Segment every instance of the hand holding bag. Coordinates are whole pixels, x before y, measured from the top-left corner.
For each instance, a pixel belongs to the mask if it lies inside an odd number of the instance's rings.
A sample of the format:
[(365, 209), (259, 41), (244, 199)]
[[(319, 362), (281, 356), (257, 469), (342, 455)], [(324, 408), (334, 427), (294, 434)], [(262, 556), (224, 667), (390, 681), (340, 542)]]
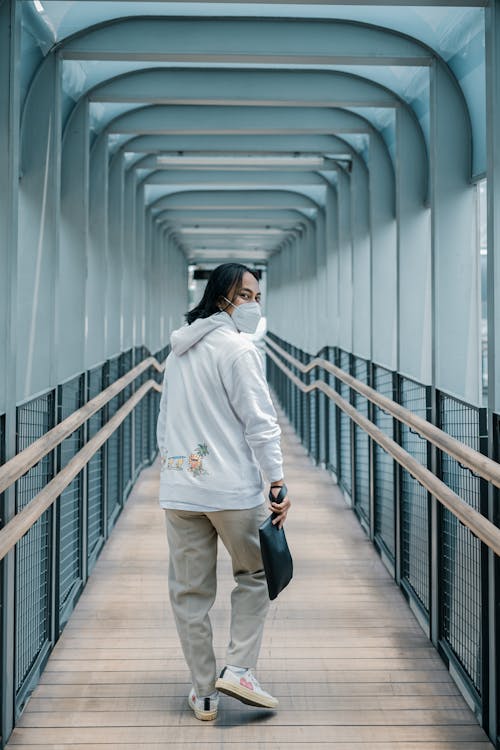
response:
[[(272, 524), (277, 515), (273, 512), (262, 524), (259, 528), (259, 532), (261, 551), (268, 586), (269, 598), (273, 601), (278, 595), (289, 583), (293, 575), (293, 563), (285, 535), (284, 529)], [(281, 503), (287, 494), (287, 489), (284, 484), (275, 498), (270, 489), (269, 496), (271, 502)]]

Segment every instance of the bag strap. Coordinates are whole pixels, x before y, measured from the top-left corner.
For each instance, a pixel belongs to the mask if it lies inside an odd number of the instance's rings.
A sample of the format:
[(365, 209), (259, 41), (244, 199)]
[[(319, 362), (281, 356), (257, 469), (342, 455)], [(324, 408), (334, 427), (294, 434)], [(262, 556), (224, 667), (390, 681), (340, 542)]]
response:
[(284, 483), (281, 487), (280, 485), (280, 491), (276, 497), (273, 495), (272, 490), (273, 488), (269, 490), (269, 498), (270, 502), (281, 503), (285, 498), (287, 494), (287, 488), (285, 484)]

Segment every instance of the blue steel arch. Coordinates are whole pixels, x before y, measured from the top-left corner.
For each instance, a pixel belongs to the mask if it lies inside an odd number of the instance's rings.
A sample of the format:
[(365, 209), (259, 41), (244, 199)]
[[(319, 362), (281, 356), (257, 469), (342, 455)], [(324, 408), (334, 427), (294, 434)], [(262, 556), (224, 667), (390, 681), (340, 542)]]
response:
[[(380, 85), (354, 75), (336, 71), (327, 73), (328, 79), (334, 84), (340, 81), (346, 84), (350, 85), (351, 101), (355, 103), (355, 92), (357, 87), (363, 87), (364, 91), (369, 91), (374, 93), (378, 96), (384, 95), (388, 98), (384, 101), (380, 99), (376, 100), (384, 106), (390, 106), (395, 108), (401, 106), (407, 110), (418, 133), (417, 142), (423, 151), (422, 156), (427, 162), (427, 150), (421, 126), (417, 119), (413, 110), (402, 98), (396, 95), (388, 89)], [(106, 101), (106, 97), (101, 92), (109, 91), (113, 89), (114, 84), (118, 83), (124, 86), (132, 85), (135, 81), (144, 83), (143, 91), (147, 85), (149, 79), (157, 80), (157, 74), (161, 74), (161, 78), (172, 78), (168, 71), (161, 69), (149, 69), (132, 73), (125, 74), (99, 85), (95, 87), (86, 94), (89, 100), (95, 98), (99, 101)], [(249, 71), (205, 71), (205, 75), (208, 74), (207, 78), (218, 72), (225, 75), (229, 72), (239, 77), (244, 76), (243, 84), (251, 78), (247, 75)], [(332, 103), (325, 106), (341, 109), (348, 107), (341, 107), (336, 96), (329, 93), (333, 99)], [(176, 71), (175, 78), (180, 74), (188, 72), (191, 77), (198, 75), (202, 75), (202, 71), (183, 70), (185, 71)], [(147, 97), (143, 96), (140, 100), (145, 107), (148, 98), (158, 99), (158, 94), (151, 94)], [(296, 72), (286, 71), (295, 86)], [(265, 79), (268, 73), (267, 70), (261, 78), (259, 85), (264, 85)], [(185, 103), (191, 105), (191, 100), (186, 95)], [(296, 98), (299, 99), (301, 91), (297, 89)], [(203, 104), (210, 105), (210, 101), (208, 97)], [(119, 150), (126, 150), (127, 144), (125, 143)], [(250, 74), (263, 73), (263, 71), (254, 71)], [(230, 101), (227, 97), (223, 97), (223, 102)], [(368, 100), (365, 100), (359, 104), (366, 104)], [(250, 106), (255, 106), (255, 102), (250, 102)], [(175, 102), (175, 104), (181, 104), (180, 100)], [(286, 105), (286, 100), (284, 99), (282, 104)], [(243, 99), (240, 104), (245, 104)], [(158, 104), (157, 100), (153, 104)], [(274, 100), (272, 105), (275, 106)]]
[[(83, 37), (87, 37), (89, 33), (90, 34), (93, 34), (95, 31), (95, 29), (88, 29), (90, 30), (86, 30), (80, 34), (76, 35), (65, 41), (59, 45), (56, 45), (56, 49), (62, 49), (74, 42), (77, 38), (80, 39)], [(116, 27), (116, 23), (120, 24), (123, 22), (119, 21), (113, 21), (113, 22), (107, 25), (107, 27), (111, 26)], [(361, 24), (357, 26), (362, 26), (365, 30), (366, 32), (366, 29), (370, 29), (373, 28), (366, 25)], [(161, 23), (164, 24), (166, 23), (171, 25), (172, 21), (165, 21), (166, 20), (162, 19)], [(334, 21), (329, 25), (334, 24), (338, 27), (338, 21)], [(134, 25), (137, 21), (137, 19), (134, 19)], [(351, 24), (347, 24), (351, 27), (353, 26), (352, 22)], [(414, 40), (410, 40), (411, 43), (414, 44)], [(377, 33), (381, 32), (377, 29)], [(384, 35), (387, 32), (383, 31)], [(389, 33), (394, 34), (394, 31)], [(345, 26), (345, 22), (344, 21), (343, 26)], [(435, 55), (435, 51), (433, 51), (434, 56)], [(315, 24), (315, 25), (317, 29), (317, 24)], [(353, 25), (356, 26), (356, 24)], [(147, 19), (142, 19), (145, 20)], [(101, 27), (96, 27), (99, 28)], [(377, 27), (372, 27), (375, 28)]]
[[(401, 63), (404, 52), (406, 62), (429, 65), (433, 59), (449, 72), (450, 79), (455, 80), (466, 110), (467, 105), (461, 88), (451, 70), (437, 50), (420, 41), (401, 32), (361, 22), (340, 20), (320, 20), (296, 21), (302, 31), (289, 44), (295, 53), (306, 42), (308, 27), (315, 30), (315, 44), (312, 52), (317, 58), (318, 48), (318, 34), (326, 34), (327, 27), (330, 44), (334, 35), (337, 52), (335, 59), (352, 62), (366, 59), (366, 47), (371, 37), (376, 36), (376, 47), (371, 46), (371, 59), (377, 64), (394, 61), (396, 65)], [(151, 50), (154, 45), (152, 39), (157, 38), (160, 25), (167, 30), (169, 25), (180, 25), (185, 19), (167, 19), (158, 16), (154, 20), (156, 31), (150, 25), (151, 17), (142, 18), (122, 19), (91, 27), (64, 40), (55, 45), (54, 49), (63, 50), (66, 57), (77, 59), (91, 53), (83, 46), (79, 51), (77, 41), (85, 38), (94, 43), (94, 48), (105, 30), (113, 26), (113, 33), (117, 33), (120, 25), (133, 24), (136, 33), (142, 24), (149, 24), (148, 40), (152, 42), (145, 54), (146, 59), (151, 57)], [(276, 21), (267, 19), (242, 19), (212, 18), (201, 21), (190, 19), (189, 26), (191, 30), (196, 23), (208, 27), (209, 23), (234, 27), (245, 25), (247, 39), (250, 33), (249, 24), (261, 27), (276, 25)], [(346, 38), (350, 29), (355, 31), (355, 40), (361, 48), (353, 54), (352, 41), (346, 50)], [(283, 34), (285, 25), (287, 40), (292, 38), (291, 31), (295, 22), (288, 19), (279, 21)], [(100, 52), (100, 59), (112, 59), (119, 53), (116, 51)], [(275, 34), (269, 53), (274, 56), (273, 61), (278, 62)], [(236, 33), (227, 36), (225, 50), (231, 49)], [(386, 55), (377, 54), (377, 45), (379, 49), (390, 49)], [(397, 39), (402, 48), (394, 48)], [(345, 35), (343, 40), (338, 33), (339, 29)], [(170, 41), (171, 44), (176, 41), (175, 34)], [(324, 45), (329, 40), (321, 39)], [(187, 31), (187, 26), (183, 26), (183, 31)], [(136, 46), (134, 54), (138, 54)], [(159, 50), (165, 49), (159, 45)], [(181, 55), (186, 53), (184, 48)]]

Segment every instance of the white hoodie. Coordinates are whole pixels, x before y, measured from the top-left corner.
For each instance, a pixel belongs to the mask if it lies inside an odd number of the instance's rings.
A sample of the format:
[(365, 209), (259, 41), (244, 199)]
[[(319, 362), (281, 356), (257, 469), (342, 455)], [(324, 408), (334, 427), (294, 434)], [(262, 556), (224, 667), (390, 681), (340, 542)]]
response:
[(157, 428), (157, 439), (162, 461), (160, 481), (160, 503), (163, 508), (209, 512), (218, 510), (251, 508), (264, 502), (262, 471), (269, 482), (281, 479), (283, 475), (279, 427), (264, 372), (261, 357), (253, 343), (239, 334), (231, 316), (224, 311), (175, 330), (171, 336), (172, 351), (167, 358)]

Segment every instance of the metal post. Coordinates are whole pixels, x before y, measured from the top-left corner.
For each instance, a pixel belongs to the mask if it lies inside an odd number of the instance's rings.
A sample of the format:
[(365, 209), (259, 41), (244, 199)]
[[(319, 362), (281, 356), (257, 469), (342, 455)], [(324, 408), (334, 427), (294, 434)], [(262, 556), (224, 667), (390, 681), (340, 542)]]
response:
[[(341, 463), (340, 440), (340, 408), (335, 404), (335, 422), (336, 444), (336, 466), (337, 480), (340, 485), (341, 478)], [(340, 352), (338, 347), (335, 347), (334, 352), (334, 361), (336, 366), (340, 367)], [(335, 390), (340, 394), (340, 380), (335, 377)]]
[[(320, 434), (321, 426), (320, 418), (321, 404), (320, 405), (321, 398), (324, 398), (320, 391), (315, 391), (315, 422), (316, 432), (315, 436), (316, 444), (316, 456), (315, 454), (316, 463), (319, 467), (322, 461), (321, 448), (321, 438)], [(315, 376), (317, 380), (320, 376), (320, 369), (315, 367)], [(323, 348), (319, 353), (320, 357), (324, 352)]]
[(62, 383), (78, 372), (85, 370), (85, 335), (87, 256), (89, 237), (89, 108), (87, 100), (82, 98), (71, 114), (63, 134), (61, 161), (61, 174), (60, 237), (58, 258), (54, 272), (55, 282), (55, 308), (56, 350), (64, 354), (57, 359), (55, 383)]
[[(375, 444), (371, 437), (369, 440), (369, 477), (370, 497), (369, 501), (370, 507), (370, 516), (369, 539), (373, 542), (375, 535), (376, 500), (375, 497)], [(375, 421), (375, 405), (369, 400), (368, 407), (368, 413), (370, 421), (374, 423)], [(369, 362), (369, 371), (368, 375), (370, 384), (373, 389), (374, 385), (374, 365), (372, 361)]]
[[(440, 550), (441, 516), (439, 504), (435, 497), (431, 496), (430, 501), (431, 512), (429, 516), (430, 522), (430, 596), (429, 600), (430, 616), (430, 637), (433, 644), (437, 648), (440, 636), (440, 628), (441, 618), (439, 605), (441, 580), (440, 575)], [(438, 391), (433, 385), (430, 389), (430, 407), (431, 423), (439, 427)], [(436, 447), (428, 443), (428, 456), (432, 473), (441, 478), (438, 451)]]
[[(0, 351), (4, 364), (4, 380), (0, 382), (0, 411), (5, 412), (5, 460), (12, 458), (16, 451), (16, 356), (15, 352), (16, 330), (16, 302), (15, 295), (17, 274), (19, 147), (19, 128), (20, 106), (18, 59), (20, 55), (21, 13), (20, 5), (13, 0), (4, 1), (0, 6), (0, 164), (0, 194), (4, 197), (0, 202), (0, 224), (3, 228), (0, 244), (0, 262), (3, 272), (0, 276), (0, 315), (6, 322), (4, 328), (5, 334), (0, 333)], [(7, 740), (14, 725), (14, 640), (15, 552), (11, 551), (4, 559), (0, 567), (0, 592), (1, 661), (0, 728), (2, 746)], [(15, 489), (13, 485), (4, 493), (1, 511), (0, 525), (4, 525), (15, 513)]]
[[(500, 171), (499, 167), (500, 149), (500, 10), (499, 2), (491, 2), (485, 9), (486, 98), (487, 172), (487, 308), (488, 342), (488, 455), (499, 461), (499, 421), (495, 414), (500, 412), (500, 395), (497, 380), (500, 364), (500, 343), (496, 340), (499, 323), (500, 263), (499, 259), (500, 247)], [(498, 666), (498, 656), (500, 648), (500, 628), (498, 620), (497, 607), (491, 606), (489, 610), (489, 647), (490, 663), (489, 686), (489, 720), (488, 731), (491, 738), (496, 738), (498, 748), (500, 744), (500, 670)], [(500, 561), (490, 551), (488, 558), (489, 597), (491, 602), (498, 602), (500, 591)], [(497, 508), (499, 492), (490, 485), (488, 500), (488, 517), (498, 525), (500, 520)]]
[[(495, 672), (495, 666), (491, 664), (490, 651), (490, 642), (494, 640), (494, 633), (490, 639), (490, 608), (495, 609), (495, 599), (490, 599), (490, 588), (489, 575), (494, 573), (494, 566), (490, 566), (489, 561), (490, 556), (488, 548), (485, 544), (481, 544), (480, 557), (481, 581), (481, 610), (482, 614), (481, 631), (481, 690), (482, 708), (481, 715), (483, 728), (488, 732), (490, 705), (489, 699), (490, 683), (490, 670)], [(483, 408), (479, 410), (479, 452), (488, 455), (488, 410)], [(480, 483), (480, 512), (487, 518), (489, 509), (488, 494), (488, 483), (481, 478)]]
[[(401, 585), (402, 556), (402, 536), (403, 532), (402, 525), (401, 491), (402, 481), (402, 467), (395, 461), (393, 462), (394, 478), (395, 528), (395, 550), (394, 569), (396, 582)], [(393, 398), (399, 405), (401, 402), (401, 393), (400, 388), (401, 382), (400, 377), (397, 372), (393, 372)], [(393, 438), (398, 445), (401, 445), (401, 424), (398, 419), (393, 419)]]
[(87, 254), (86, 300), (85, 367), (88, 369), (103, 361), (109, 356), (108, 329), (108, 308), (106, 302), (106, 296), (108, 269), (108, 156), (107, 141), (103, 138), (98, 140), (91, 151), (89, 171), (89, 224)]
[[(324, 457), (325, 469), (329, 470), (331, 462), (330, 459), (330, 419), (329, 400), (326, 394), (323, 399), (324, 417)], [(324, 354), (324, 358), (328, 361), (330, 361), (330, 347), (325, 345)], [(323, 375), (325, 380), (328, 385), (330, 385), (330, 372), (324, 370)]]

